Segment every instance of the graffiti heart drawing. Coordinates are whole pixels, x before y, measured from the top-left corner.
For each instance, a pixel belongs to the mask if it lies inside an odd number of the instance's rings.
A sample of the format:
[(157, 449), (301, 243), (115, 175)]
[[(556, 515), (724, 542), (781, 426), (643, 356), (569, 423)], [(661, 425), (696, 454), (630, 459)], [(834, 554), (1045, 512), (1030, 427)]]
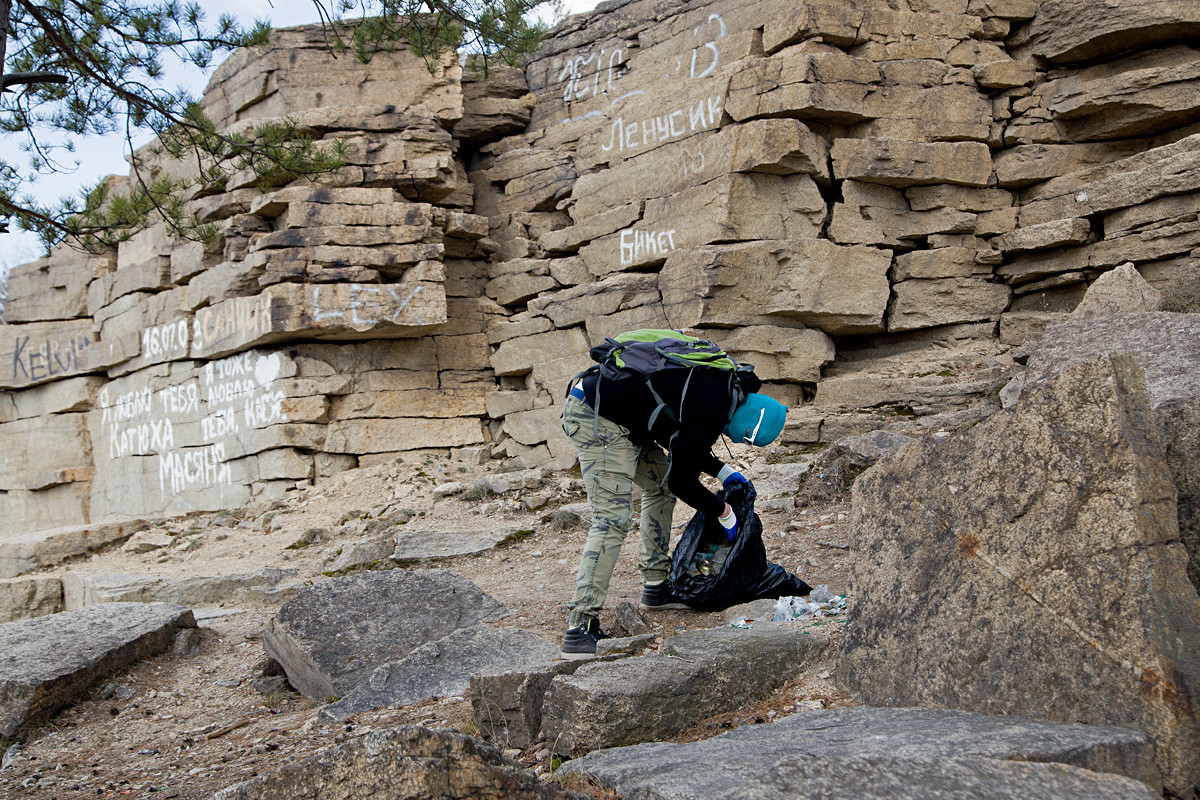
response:
[(262, 356), (258, 359), (254, 368), (254, 372), (255, 378), (259, 386), (265, 387), (269, 385), (279, 376), (281, 369), (281, 361), (278, 353), (273, 353), (267, 356)]

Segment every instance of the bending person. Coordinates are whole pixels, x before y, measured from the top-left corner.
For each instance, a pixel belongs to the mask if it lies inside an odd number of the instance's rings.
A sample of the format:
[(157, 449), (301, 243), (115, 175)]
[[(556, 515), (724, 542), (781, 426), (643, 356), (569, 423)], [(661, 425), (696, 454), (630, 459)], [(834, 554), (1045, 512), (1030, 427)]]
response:
[(607, 638), (598, 622), (621, 546), (632, 522), (634, 483), (643, 490), (640, 526), (642, 544), (639, 565), (643, 580), (642, 609), (687, 608), (671, 595), (667, 581), (670, 567), (669, 545), (673, 512), (677, 497), (696, 510), (719, 517), (731, 542), (736, 536), (738, 523), (732, 509), (699, 481), (701, 472), (718, 478), (726, 485), (747, 479), (712, 454), (712, 447), (723, 431), (734, 440), (764, 447), (776, 439), (784, 425), (787, 407), (765, 395), (750, 393), (728, 420), (732, 399), (729, 373), (707, 369), (661, 371), (649, 377), (652, 387), (673, 414), (657, 413), (651, 430), (648, 425), (660, 406), (644, 380), (610, 380), (590, 372), (571, 391), (565, 403), (563, 429), (576, 446), (592, 513), (592, 522), (580, 562), (561, 656), (574, 660), (594, 656), (598, 639)]

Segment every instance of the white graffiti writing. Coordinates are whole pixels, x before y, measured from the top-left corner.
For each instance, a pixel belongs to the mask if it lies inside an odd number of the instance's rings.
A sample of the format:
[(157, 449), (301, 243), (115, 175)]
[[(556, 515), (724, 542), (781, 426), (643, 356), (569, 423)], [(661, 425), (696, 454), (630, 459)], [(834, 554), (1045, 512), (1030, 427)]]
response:
[(193, 349), (198, 353), (215, 350), (222, 340), (232, 339), (238, 342), (246, 342), (270, 332), (272, 327), (271, 313), (271, 297), (265, 294), (256, 297), (231, 299), (211, 308), (199, 309), (193, 319)]
[[(612, 96), (614, 103), (620, 101), (615, 99), (619, 89), (620, 80), (627, 72), (622, 49), (618, 48), (609, 51), (602, 49), (585, 56), (581, 55), (568, 60), (558, 78), (559, 83), (565, 82), (563, 93), (564, 104), (591, 96)], [(598, 65), (591, 75), (586, 74), (585, 68), (593, 64)], [(603, 87), (601, 83), (602, 75), (604, 79)]]
[(232, 408), (222, 408), (201, 420), (201, 432), (203, 442), (209, 442), (238, 433), (240, 429), (237, 423), (236, 411)]
[(654, 144), (675, 140), (710, 127), (719, 127), (723, 112), (720, 96), (699, 101), (694, 106), (674, 110), (664, 114), (626, 124), (623, 116), (613, 122), (609, 144), (601, 146), (604, 152), (616, 151), (621, 152), (639, 149)]
[(250, 362), (253, 354), (247, 352), (216, 361), (207, 363), (204, 368), (206, 382), (223, 381), (236, 376), (244, 376), (253, 372), (253, 366)]
[(109, 390), (106, 386), (100, 393), (98, 399), (102, 412), (102, 425), (106, 426), (124, 423), (150, 413), (152, 409), (152, 393), (149, 387), (125, 393), (117, 397), (115, 401), (110, 403)]
[(119, 458), (129, 456), (142, 456), (165, 453), (174, 447), (174, 427), (170, 419), (157, 419), (122, 428), (113, 428), (109, 434), (110, 453), (112, 458)]
[[(370, 285), (350, 284), (348, 289), (349, 295), (348, 309), (351, 323), (358, 325), (370, 325), (382, 322), (398, 323), (409, 309), (412, 301), (424, 289), (420, 285), (410, 288), (404, 293), (406, 287), (399, 287), (388, 285)], [(347, 310), (323, 308), (321, 302), (321, 286), (314, 286), (312, 290), (313, 320), (318, 323), (331, 319), (345, 320)], [(369, 297), (375, 295), (381, 296), (385, 293), (397, 302), (389, 308), (380, 302), (371, 302)], [(416, 325), (426, 324), (414, 313), (409, 313), (409, 316)], [(384, 310), (386, 318), (376, 315), (373, 310)]]
[(144, 330), (142, 336), (142, 358), (147, 359), (152, 359), (185, 357), (188, 353), (189, 339), (189, 327), (187, 319)]
[(654, 232), (626, 229), (620, 233), (620, 257), (622, 266), (628, 266), (639, 262), (643, 257), (650, 258), (664, 257), (676, 248), (674, 237), (675, 229)]
[[(568, 57), (556, 81), (563, 86), (563, 102), (567, 104), (589, 98), (607, 97), (611, 105), (616, 105), (632, 97), (646, 94), (641, 88), (623, 93), (620, 86), (621, 81), (629, 71), (622, 48), (608, 49)], [(720, 55), (717, 42), (726, 36), (726, 25), (720, 14), (712, 13), (703, 24), (694, 27), (690, 35), (700, 42), (692, 48), (688, 62), (687, 79), (696, 80), (710, 76), (720, 65)], [(681, 76), (684, 70), (685, 60), (678, 57), (670, 57), (675, 69), (668, 68), (662, 77), (668, 79)], [(590, 118), (600, 113), (592, 111), (579, 117), (563, 119), (564, 124)]]
[(285, 398), (283, 392), (271, 392), (260, 396), (246, 399), (244, 411), (247, 425), (251, 427), (264, 427), (271, 424), (287, 421), (282, 409), (282, 404)]
[(284, 409), (286, 394), (273, 386), (285, 366), (278, 353), (262, 354), (247, 352), (206, 363), (195, 376), (155, 390), (147, 386), (114, 395), (107, 386), (98, 395), (102, 429), (108, 439), (111, 459), (140, 456), (157, 456), (160, 490), (164, 494), (231, 484), (233, 472), (227, 460), (228, 444), (246, 430), (289, 422)]
[[(715, 42), (724, 37), (726, 33), (725, 23), (719, 14), (710, 14), (705, 24), (697, 27), (693, 30), (693, 36), (699, 38), (702, 31), (716, 23), (719, 28), (717, 35), (706, 41), (699, 47), (693, 49), (691, 55), (690, 78), (701, 79), (711, 74), (718, 67), (720, 60), (720, 55)], [(707, 60), (707, 65), (697, 74), (698, 61), (702, 64)], [(707, 50), (702, 57), (701, 52)]]
[(158, 395), (161, 405), (161, 409), (164, 414), (183, 414), (192, 413), (198, 410), (199, 396), (198, 386), (194, 380), (182, 385), (168, 387), (159, 391)]
[(243, 397), (253, 395), (258, 388), (252, 380), (236, 380), (208, 386), (206, 393), (206, 401), (210, 406), (231, 403)]
[(232, 469), (226, 461), (225, 446), (220, 443), (197, 448), (187, 448), (166, 453), (160, 457), (159, 466), (160, 487), (164, 493), (169, 488), (172, 494), (178, 494), (186, 490), (202, 489), (224, 484), (232, 484)]

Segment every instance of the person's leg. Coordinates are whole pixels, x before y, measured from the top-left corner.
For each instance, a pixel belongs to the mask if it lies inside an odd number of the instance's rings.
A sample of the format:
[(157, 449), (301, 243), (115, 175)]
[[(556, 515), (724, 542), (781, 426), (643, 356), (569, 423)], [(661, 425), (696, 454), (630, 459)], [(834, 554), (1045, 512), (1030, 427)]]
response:
[(634, 481), (643, 489), (640, 527), (642, 547), (639, 565), (643, 578), (643, 590), (640, 603), (641, 607), (648, 610), (683, 609), (689, 608), (671, 594), (667, 580), (670, 570), (670, 542), (671, 526), (676, 497), (665, 487), (665, 478), (669, 465), (668, 456), (656, 446), (650, 445), (642, 448)]
[(632, 516), (632, 491), (638, 448), (629, 441), (627, 429), (603, 418), (596, 420), (590, 407), (574, 399), (568, 399), (564, 413), (564, 430), (576, 445), (593, 518), (580, 560), (575, 591), (570, 604), (569, 627), (575, 628), (598, 616), (606, 597), (621, 545), (629, 529)]
[(640, 450), (634, 482), (642, 489), (640, 528), (642, 544), (639, 566), (645, 584), (654, 584), (666, 579), (670, 569), (670, 540), (672, 519), (676, 498), (666, 487), (665, 478), (668, 467), (668, 456), (656, 445), (645, 445)]

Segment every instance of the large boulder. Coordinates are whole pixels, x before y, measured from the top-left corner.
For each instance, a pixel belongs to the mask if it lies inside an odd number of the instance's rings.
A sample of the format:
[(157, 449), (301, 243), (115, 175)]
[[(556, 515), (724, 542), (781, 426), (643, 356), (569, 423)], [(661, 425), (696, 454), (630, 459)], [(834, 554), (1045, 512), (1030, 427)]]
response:
[(771, 693), (820, 655), (828, 645), (827, 637), (799, 632), (786, 627), (769, 625), (750, 629), (723, 629), (695, 631), (669, 638), (656, 654), (585, 665), (572, 675), (561, 675), (550, 682), (543, 711), (543, 733), (556, 753), (575, 756), (606, 747), (615, 747), (669, 738), (703, 718), (734, 709)]
[(396, 570), (332, 579), (300, 591), (270, 622), (263, 640), (265, 652), (282, 664), (292, 685), (307, 696), (321, 701), (344, 696), (367, 679), (380, 665), (401, 660), (420, 647), (468, 626), (499, 620), (508, 613), (502, 605), (465, 578), (445, 570)]
[(210, 800), (357, 800), (368, 797), (386, 797), (392, 800), (575, 800), (587, 800), (583, 796), (563, 790), (553, 783), (542, 783), (534, 773), (505, 758), (497, 748), (480, 740), (448, 731), (436, 731), (414, 726), (374, 731), (304, 761), (292, 763), (216, 793)]
[(386, 706), (409, 705), (429, 697), (460, 696), (466, 693), (473, 675), (525, 668), (548, 663), (558, 656), (559, 645), (528, 631), (479, 625), (454, 632), (447, 636), (419, 647), (403, 659), (382, 665), (365, 681), (340, 700), (322, 709), (322, 717), (338, 721), (358, 712)]
[(29, 727), (45, 722), (61, 709), (81, 697), (92, 682), (139, 660), (159, 654), (172, 647), (179, 629), (196, 627), (191, 610), (172, 604), (113, 603), (0, 625), (0, 742), (22, 735)]
[(1122, 313), (1079, 319), (1073, 318), (1051, 325), (1032, 351), (1024, 378), (1024, 391), (1034, 391), (1074, 364), (1108, 351), (1125, 351), (1132, 354), (1145, 374), (1151, 403), (1177, 491), (1180, 537), (1190, 557), (1188, 573), (1193, 585), (1200, 591), (1200, 436), (1196, 432), (1200, 423), (1200, 315), (1169, 313)]
[(949, 439), (913, 443), (864, 473), (855, 483), (849, 620), (836, 674), (841, 684), (868, 703), (889, 706), (937, 706), (1133, 728), (1147, 732), (1155, 742), (1157, 762), (1168, 787), (1182, 796), (1200, 781), (1200, 719), (1194, 702), (1200, 687), (1200, 599), (1186, 577), (1187, 554), (1179, 542), (1175, 488), (1153, 418), (1142, 372), (1132, 357), (1118, 352), (1077, 365), (1026, 396), (1014, 411), (1000, 413)]
[[(1056, 797), (1150, 797), (1157, 778), (1151, 746), (1144, 735), (1130, 730), (1033, 721), (1026, 719), (930, 709), (886, 709), (859, 707), (797, 713), (770, 724), (745, 726), (713, 738), (685, 744), (653, 743), (596, 752), (564, 764), (564, 770), (581, 774), (628, 797), (737, 799), (788, 797)], [(988, 794), (987, 783), (1009, 787), (1011, 794)], [(945, 795), (932, 793), (922, 782), (948, 787)], [(879, 783), (894, 775), (897, 783), (885, 789)], [(791, 792), (780, 793), (782, 780)]]

